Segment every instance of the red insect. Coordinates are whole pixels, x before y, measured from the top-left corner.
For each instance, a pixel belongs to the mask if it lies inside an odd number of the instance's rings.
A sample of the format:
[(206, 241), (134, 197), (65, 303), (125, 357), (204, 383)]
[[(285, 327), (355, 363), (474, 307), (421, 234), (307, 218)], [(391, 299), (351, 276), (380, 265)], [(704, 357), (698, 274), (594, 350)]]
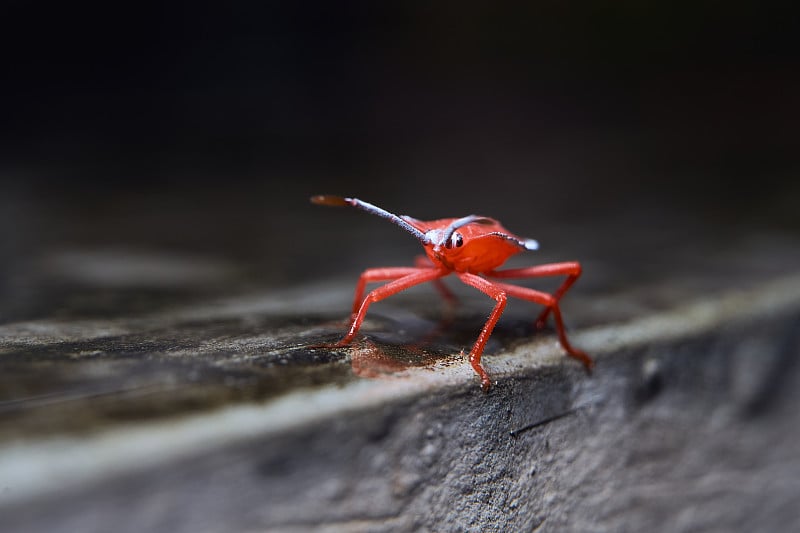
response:
[[(318, 195), (311, 198), (312, 203), (331, 206), (351, 206), (386, 219), (397, 225), (417, 238), (423, 246), (430, 262), (417, 260), (417, 267), (389, 267), (368, 269), (362, 273), (356, 286), (350, 330), (338, 345), (346, 345), (354, 339), (371, 304), (421, 283), (433, 281), (447, 299), (454, 298), (439, 280), (453, 273), (464, 283), (481, 291), (497, 302), (469, 354), (469, 361), (480, 378), (483, 391), (491, 388), (491, 380), (480, 362), (484, 347), (505, 307), (508, 295), (546, 306), (536, 321), (537, 328), (544, 328), (549, 313), (553, 315), (560, 343), (569, 355), (580, 360), (588, 370), (592, 368), (594, 362), (586, 353), (573, 347), (567, 339), (559, 306), (560, 299), (582, 273), (579, 262), (553, 263), (524, 268), (497, 270), (509, 257), (525, 250), (536, 250), (539, 244), (533, 239), (523, 239), (510, 233), (495, 220), (487, 217), (472, 215), (460, 218), (449, 218), (430, 221), (420, 221), (407, 216), (397, 216), (362, 200), (329, 195)], [(502, 282), (496, 279), (549, 277), (565, 274), (566, 279), (553, 295), (528, 288)], [(366, 283), (388, 281), (364, 297)]]

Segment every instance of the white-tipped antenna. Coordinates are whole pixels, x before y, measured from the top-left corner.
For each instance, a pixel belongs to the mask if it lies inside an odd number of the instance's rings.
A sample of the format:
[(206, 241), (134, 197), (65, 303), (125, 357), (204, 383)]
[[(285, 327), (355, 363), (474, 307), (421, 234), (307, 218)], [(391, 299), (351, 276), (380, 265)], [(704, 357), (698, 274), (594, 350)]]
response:
[(336, 206), (352, 206), (371, 214), (376, 215), (389, 221), (415, 236), (422, 244), (429, 244), (431, 240), (421, 231), (402, 218), (370, 203), (354, 198), (349, 198), (333, 195), (317, 195), (311, 197), (310, 201), (315, 204), (319, 205)]
[(525, 239), (521, 241), (525, 249), (530, 250), (538, 250), (539, 248), (539, 242), (534, 239)]
[(488, 218), (475, 215), (468, 215), (470, 216), (463, 217), (452, 222), (445, 230), (442, 234), (441, 239), (439, 244), (443, 244), (448, 243), (455, 231), (459, 228), (471, 223), (488, 224), (492, 224), (494, 221)]
[(494, 235), (510, 241), (527, 250), (538, 250), (539, 246), (538, 240), (530, 239), (520, 239), (508, 234), (500, 232), (494, 232), (490, 235)]

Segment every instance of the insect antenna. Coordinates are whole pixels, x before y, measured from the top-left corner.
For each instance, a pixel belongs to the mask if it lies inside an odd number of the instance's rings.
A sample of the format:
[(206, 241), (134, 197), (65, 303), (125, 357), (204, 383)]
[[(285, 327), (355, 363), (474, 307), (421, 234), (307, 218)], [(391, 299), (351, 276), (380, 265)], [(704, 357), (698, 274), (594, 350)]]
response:
[(489, 234), (505, 239), (527, 250), (539, 250), (539, 243), (534, 239), (527, 238), (523, 239), (520, 239), (514, 236), (505, 233), (499, 232), (493, 232)]
[(376, 215), (389, 221), (400, 227), (414, 236), (423, 244), (429, 244), (430, 240), (427, 235), (402, 218), (370, 203), (354, 198), (349, 198), (333, 195), (317, 195), (311, 197), (310, 200), (313, 204), (341, 207), (339, 206), (351, 206), (371, 214)]
[(449, 224), (442, 234), (441, 237), (441, 244), (447, 243), (457, 229), (471, 223), (474, 223), (490, 225), (494, 223), (495, 221), (489, 218), (475, 215), (470, 215), (456, 220)]

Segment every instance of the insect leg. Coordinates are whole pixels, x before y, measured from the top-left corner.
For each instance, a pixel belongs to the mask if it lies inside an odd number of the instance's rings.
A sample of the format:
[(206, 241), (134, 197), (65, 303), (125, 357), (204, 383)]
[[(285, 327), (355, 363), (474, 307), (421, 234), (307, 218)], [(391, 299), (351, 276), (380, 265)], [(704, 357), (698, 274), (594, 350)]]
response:
[(373, 268), (365, 270), (360, 276), (356, 286), (353, 303), (351, 319), (354, 319), (364, 298), (366, 284), (371, 282), (390, 281), (394, 280), (419, 272), (420, 267), (382, 267), (380, 268)]
[[(454, 308), (458, 302), (458, 299), (454, 293), (439, 279), (433, 281), (434, 285), (444, 300), (449, 310)], [(422, 268), (434, 268), (434, 265), (426, 255), (418, 255), (415, 259), (415, 266)]]
[(354, 317), (348, 333), (339, 343), (341, 345), (349, 344), (356, 335), (364, 319), (369, 306), (374, 303), (411, 287), (430, 281), (437, 279), (448, 274), (450, 271), (445, 269), (423, 268), (408, 268), (408, 273), (405, 275), (371, 291), (363, 300)]
[(470, 363), (475, 371), (479, 376), (481, 380), (481, 386), (484, 391), (488, 391), (491, 386), (491, 381), (487, 373), (480, 362), (485, 345), (490, 336), (505, 307), (507, 299), (505, 290), (497, 284), (477, 275), (465, 272), (457, 274), (462, 282), (479, 290), (495, 300), (497, 302), (485, 324), (479, 336), (470, 352), (469, 359)]
[(504, 283), (497, 282), (496, 285), (510, 296), (547, 306), (552, 311), (555, 320), (557, 333), (562, 346), (567, 352), (571, 356), (581, 361), (588, 371), (594, 366), (594, 362), (589, 355), (582, 351), (573, 347), (569, 342), (566, 335), (562, 317), (559, 306), (558, 300), (552, 295), (532, 289)]
[[(553, 293), (552, 297), (557, 303), (567, 291), (575, 282), (581, 274), (582, 269), (580, 263), (576, 262), (564, 262), (539, 265), (525, 268), (509, 269), (501, 271), (493, 271), (486, 274), (494, 278), (530, 278), (545, 277), (561, 275), (566, 275), (567, 277), (560, 287)], [(543, 329), (546, 324), (546, 320), (552, 308), (548, 306), (541, 313), (537, 318), (535, 326), (539, 329)]]

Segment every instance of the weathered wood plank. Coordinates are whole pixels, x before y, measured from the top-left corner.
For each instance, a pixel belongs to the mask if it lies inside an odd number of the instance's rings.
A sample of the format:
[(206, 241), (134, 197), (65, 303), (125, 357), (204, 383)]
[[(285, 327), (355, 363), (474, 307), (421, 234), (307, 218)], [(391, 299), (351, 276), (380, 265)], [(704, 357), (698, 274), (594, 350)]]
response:
[[(61, 372), (71, 363), (83, 368), (83, 379), (55, 377), (57, 396), (52, 403), (46, 394), (4, 404), (3, 444), (0, 448), (1, 524), (4, 530), (101, 531), (113, 525), (117, 531), (206, 531), (301, 530), (320, 527), (349, 530), (475, 529), (682, 530), (702, 529), (747, 530), (800, 525), (794, 503), (800, 493), (797, 399), (800, 316), (800, 278), (789, 276), (684, 302), (641, 317), (582, 328), (574, 340), (599, 357), (597, 371), (590, 377), (562, 354), (550, 334), (529, 341), (509, 340), (518, 324), (498, 334), (506, 350), (486, 360), (498, 383), (490, 394), (482, 394), (468, 365), (446, 353), (451, 337), (438, 341), (418, 365), (396, 374), (379, 365), (391, 354), (392, 325), (409, 317), (375, 317), (369, 329), (373, 342), (342, 352), (309, 348), (306, 341), (330, 336), (341, 326), (332, 320), (276, 320), (265, 308), (250, 311), (261, 318), (246, 327), (221, 317), (241, 313), (242, 301), (140, 318), (127, 324), (71, 324), (69, 343), (38, 322), (40, 342), (28, 336), (34, 324), (3, 325), (4, 380), (14, 375), (24, 383), (26, 371), (48, 372), (48, 361)], [(378, 359), (377, 379), (353, 377), (351, 362), (362, 354), (369, 364), (376, 348), (390, 351)], [(317, 289), (320, 302), (335, 301), (343, 291), (333, 287), (334, 296)], [(118, 376), (143, 383), (142, 390), (115, 383)], [(109, 385), (108, 395), (85, 383)], [(259, 386), (248, 388), (254, 374)]]

